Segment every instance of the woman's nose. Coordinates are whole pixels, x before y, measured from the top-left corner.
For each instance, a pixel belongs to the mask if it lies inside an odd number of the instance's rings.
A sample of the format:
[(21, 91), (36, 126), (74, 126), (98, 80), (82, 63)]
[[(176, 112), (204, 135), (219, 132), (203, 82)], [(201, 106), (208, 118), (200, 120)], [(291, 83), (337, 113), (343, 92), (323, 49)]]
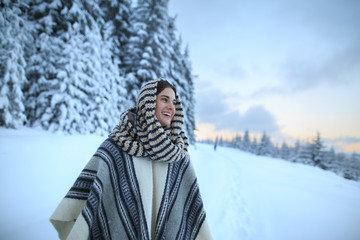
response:
[(175, 104), (171, 102), (167, 105), (168, 108), (174, 110), (175, 108)]

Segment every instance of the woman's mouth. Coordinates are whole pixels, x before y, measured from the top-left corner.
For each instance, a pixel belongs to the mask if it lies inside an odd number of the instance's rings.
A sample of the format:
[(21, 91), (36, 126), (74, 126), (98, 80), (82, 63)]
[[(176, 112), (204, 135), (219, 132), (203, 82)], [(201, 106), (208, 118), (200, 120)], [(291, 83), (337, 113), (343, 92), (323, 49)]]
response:
[(163, 112), (163, 115), (170, 117), (172, 116), (171, 113)]

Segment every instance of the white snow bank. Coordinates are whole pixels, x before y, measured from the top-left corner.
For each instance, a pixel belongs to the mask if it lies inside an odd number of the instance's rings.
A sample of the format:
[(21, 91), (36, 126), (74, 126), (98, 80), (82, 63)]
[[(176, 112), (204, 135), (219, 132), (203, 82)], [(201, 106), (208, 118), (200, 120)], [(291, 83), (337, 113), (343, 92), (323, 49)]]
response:
[[(211, 145), (197, 144), (196, 148), (191, 147), (190, 154), (196, 170), (210, 226), (215, 239), (284, 240), (360, 240), (360, 183), (344, 179), (332, 173), (308, 166), (286, 162), (282, 160), (256, 156), (233, 149), (218, 147), (216, 152)], [(99, 145), (106, 138), (89, 135), (81, 135), (65, 136), (61, 134), (54, 134), (39, 130), (24, 128), (20, 130), (0, 129), (0, 189), (1, 193), (0, 204), (1, 217), (0, 222), (0, 239), (57, 239), (57, 235), (48, 219)]]

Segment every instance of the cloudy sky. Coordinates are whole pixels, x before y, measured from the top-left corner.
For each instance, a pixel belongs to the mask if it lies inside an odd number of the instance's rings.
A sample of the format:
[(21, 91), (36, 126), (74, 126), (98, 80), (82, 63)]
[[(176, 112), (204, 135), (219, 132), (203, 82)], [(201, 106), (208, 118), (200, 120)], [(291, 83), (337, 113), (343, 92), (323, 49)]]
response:
[(344, 151), (360, 151), (360, 11), (360, 1), (356, 0), (270, 0), (170, 0), (169, 9), (171, 16), (177, 15), (176, 25), (184, 43), (188, 45), (194, 73), (197, 77), (195, 81), (197, 132), (197, 137), (201, 139), (218, 135), (231, 136), (246, 129), (260, 134), (265, 131), (272, 137), (274, 142), (305, 140), (312, 139), (318, 130), (327, 145), (336, 144)]

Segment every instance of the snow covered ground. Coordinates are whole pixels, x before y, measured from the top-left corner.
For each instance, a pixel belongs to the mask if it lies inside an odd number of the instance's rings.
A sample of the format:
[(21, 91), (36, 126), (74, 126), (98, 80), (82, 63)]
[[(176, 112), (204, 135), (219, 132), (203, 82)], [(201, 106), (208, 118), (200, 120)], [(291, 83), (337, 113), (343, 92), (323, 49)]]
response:
[[(198, 144), (190, 149), (191, 158), (196, 170), (211, 229), (215, 239), (280, 240), (360, 240), (360, 183), (344, 179), (332, 173), (308, 166), (291, 163), (281, 160), (251, 155), (238, 150), (218, 147), (216, 152), (211, 145)], [(57, 239), (57, 235), (48, 220), (53, 211), (69, 189), (85, 165), (105, 137), (76, 135), (67, 136), (26, 128), (19, 130), (11, 130), (0, 128), (0, 214), (0, 239)]]

